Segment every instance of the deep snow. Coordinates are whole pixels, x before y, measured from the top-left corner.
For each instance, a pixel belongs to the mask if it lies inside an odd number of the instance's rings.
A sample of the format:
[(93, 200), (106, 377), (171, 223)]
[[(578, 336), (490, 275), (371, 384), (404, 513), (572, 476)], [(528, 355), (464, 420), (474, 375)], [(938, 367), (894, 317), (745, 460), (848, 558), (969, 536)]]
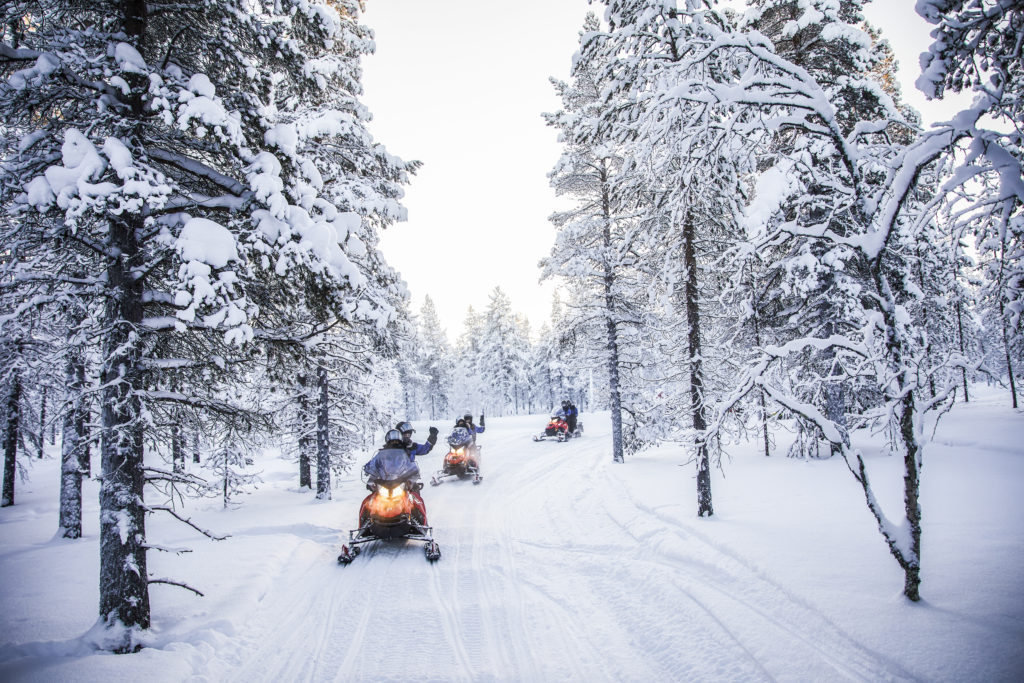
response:
[[(1024, 420), (1006, 406), (1005, 393), (977, 388), (975, 402), (956, 406), (940, 425), (923, 465), (923, 602), (912, 605), (901, 596), (902, 575), (874, 525), (858, 486), (841, 460), (800, 461), (783, 457), (787, 435), (776, 434), (778, 456), (764, 458), (755, 442), (731, 448), (732, 458), (713, 477), (714, 518), (696, 519), (694, 472), (679, 447), (666, 447), (611, 463), (608, 414), (582, 414), (586, 435), (569, 443), (531, 442), (545, 416), (491, 418), (482, 436), (484, 482), (452, 481), (423, 491), (443, 558), (431, 566), (417, 543), (368, 546), (350, 567), (334, 560), (365, 492), (357, 475), (338, 483), (330, 502), (298, 489), (296, 467), (269, 452), (256, 463), (266, 481), (236, 509), (222, 510), (218, 500), (190, 501), (186, 513), (231, 539), (216, 543), (169, 519), (150, 519), (149, 540), (162, 546), (194, 548), (188, 555), (149, 554), (152, 575), (184, 581), (207, 594), (202, 598), (172, 586), (151, 586), (154, 627), (147, 648), (133, 656), (98, 653), (88, 645), (98, 603), (98, 518), (95, 481), (86, 483), (85, 538), (73, 541), (56, 538), (58, 463), (55, 458), (32, 462), (29, 482), (19, 482), (15, 506), (0, 510), (0, 680), (292, 681), (367, 680), (823, 681), (836, 680), (1012, 681), (1024, 679)], [(899, 515), (902, 464), (868, 447), (870, 474), (891, 516)], [(425, 475), (440, 465), (441, 446), (419, 459)]]

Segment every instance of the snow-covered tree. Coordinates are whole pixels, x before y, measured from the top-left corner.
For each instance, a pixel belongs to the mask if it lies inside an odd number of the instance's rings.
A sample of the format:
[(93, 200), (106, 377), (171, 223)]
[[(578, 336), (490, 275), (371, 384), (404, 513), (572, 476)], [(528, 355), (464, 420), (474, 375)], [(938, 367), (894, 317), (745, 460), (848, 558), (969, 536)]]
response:
[(419, 318), (423, 371), (427, 379), (426, 388), (430, 419), (436, 419), (449, 414), (452, 408), (452, 401), (454, 362), (453, 350), (441, 325), (433, 300), (427, 295), (421, 309)]
[(373, 273), (360, 270), (375, 258), (368, 236), (380, 222), (402, 217), (398, 187), (409, 169), (372, 141), (363, 126), (368, 114), (358, 103), (359, 56), (373, 48), (369, 33), (359, 25), (354, 2), (122, 2), (66, 3), (40, 0), (5, 6), (3, 20), (5, 39), (0, 45), (0, 64), (8, 77), (0, 88), (0, 113), (12, 135), (4, 136), (3, 205), (18, 234), (35, 231), (35, 251), (17, 254), (29, 279), (54, 273), (28, 270), (67, 243), (84, 254), (78, 279), (57, 275), (50, 281), (70, 288), (101, 283), (102, 316), (95, 320), (91, 333), (102, 351), (102, 450), (100, 616), (106, 635), (101, 646), (124, 653), (138, 647), (135, 631), (150, 626), (145, 523), (145, 450), (183, 420), (245, 431), (260, 426), (261, 417), (231, 388), (260, 354), (254, 341), (293, 333), (262, 317), (290, 294), (319, 283), (345, 317), (384, 325), (392, 309), (373, 295)]

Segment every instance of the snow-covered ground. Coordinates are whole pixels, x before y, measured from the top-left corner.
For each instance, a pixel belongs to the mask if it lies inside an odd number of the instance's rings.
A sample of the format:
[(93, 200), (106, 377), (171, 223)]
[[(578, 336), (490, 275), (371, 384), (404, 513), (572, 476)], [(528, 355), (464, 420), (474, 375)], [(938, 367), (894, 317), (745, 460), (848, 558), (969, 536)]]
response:
[[(154, 622), (148, 647), (133, 656), (96, 653), (88, 644), (98, 602), (98, 519), (95, 482), (88, 482), (84, 540), (56, 539), (58, 464), (55, 459), (32, 462), (29, 482), (19, 482), (15, 507), (0, 510), (0, 681), (288, 681), (357, 680), (823, 681), (833, 680), (1020, 681), (1024, 674), (1024, 421), (999, 392), (957, 407), (942, 421), (923, 468), (923, 602), (913, 605), (901, 597), (902, 575), (881, 539), (854, 480), (841, 460), (804, 461), (759, 455), (757, 443), (732, 448), (732, 459), (713, 477), (714, 518), (697, 519), (693, 471), (678, 448), (662, 448), (612, 464), (607, 414), (584, 414), (585, 436), (566, 443), (530, 441), (545, 423), (542, 416), (490, 419), (482, 437), (484, 483), (450, 481), (423, 492), (443, 557), (432, 566), (417, 543), (370, 546), (348, 567), (334, 561), (365, 491), (357, 476), (339, 483), (329, 503), (298, 489), (296, 467), (270, 455), (256, 462), (266, 482), (236, 509), (221, 510), (217, 501), (189, 502), (188, 515), (231, 539), (214, 543), (178, 523), (154, 518), (148, 529), (151, 543), (194, 548), (190, 555), (149, 554), (152, 574), (186, 582), (206, 593), (203, 598), (166, 584), (151, 587)], [(900, 512), (901, 463), (868, 448), (872, 481), (894, 516)], [(443, 450), (419, 458), (425, 473), (439, 467)]]

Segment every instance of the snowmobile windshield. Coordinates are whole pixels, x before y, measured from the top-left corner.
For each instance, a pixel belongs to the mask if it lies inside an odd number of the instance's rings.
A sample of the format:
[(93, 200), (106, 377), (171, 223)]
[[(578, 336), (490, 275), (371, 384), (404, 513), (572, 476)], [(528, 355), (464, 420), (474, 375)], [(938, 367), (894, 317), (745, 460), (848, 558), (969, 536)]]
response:
[(565, 420), (565, 412), (560, 409), (553, 412), (550, 419), (555, 420)]
[(469, 431), (469, 430), (463, 427), (456, 427), (447, 438), (447, 442), (453, 447), (461, 447), (466, 445), (472, 441), (472, 436)]
[(363, 469), (370, 481), (382, 482), (399, 482), (418, 478), (420, 473), (419, 467), (408, 455), (404, 449), (396, 448), (381, 449), (373, 458), (365, 464)]

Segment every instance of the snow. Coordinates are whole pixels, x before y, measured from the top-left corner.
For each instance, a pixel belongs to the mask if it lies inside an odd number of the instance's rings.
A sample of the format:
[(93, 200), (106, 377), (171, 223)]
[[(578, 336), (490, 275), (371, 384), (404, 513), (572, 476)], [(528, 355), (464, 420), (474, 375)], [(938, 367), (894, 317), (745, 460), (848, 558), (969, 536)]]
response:
[[(585, 436), (566, 443), (530, 441), (545, 423), (544, 415), (488, 419), (482, 436), (484, 483), (450, 481), (422, 492), (443, 558), (427, 564), (420, 544), (371, 545), (347, 568), (334, 560), (366, 489), (354, 474), (339, 481), (330, 502), (298, 489), (296, 467), (269, 451), (256, 460), (265, 482), (236, 509), (223, 510), (221, 500), (188, 501), (185, 516), (231, 538), (217, 543), (159, 515), (147, 521), (149, 543), (193, 550), (192, 554), (149, 553), (152, 575), (182, 581), (206, 593), (203, 598), (166, 584), (151, 586), (154, 623), (139, 654), (116, 656), (94, 652), (98, 575), (98, 483), (85, 482), (84, 538), (73, 542), (56, 536), (59, 457), (27, 462), (30, 480), (20, 484), (16, 506), (0, 509), (0, 600), (0, 679), (7, 681), (86, 681), (557, 680), (640, 681), (857, 680), (1012, 681), (1024, 673), (1024, 576), (1019, 570), (1024, 548), (1024, 501), (1018, 493), (1024, 470), (1022, 413), (1006, 408), (1005, 390), (976, 386), (971, 404), (958, 404), (941, 423), (923, 468), (923, 601), (912, 605), (901, 596), (902, 574), (886, 548), (857, 484), (840, 458), (808, 461), (783, 457), (786, 434), (777, 434), (776, 457), (764, 458), (756, 442), (739, 446), (713, 481), (715, 517), (697, 519), (694, 469), (678, 448), (663, 448), (611, 463), (608, 414), (582, 414)], [(895, 514), (902, 503), (902, 468), (899, 459), (880, 455), (878, 442), (855, 434), (881, 505)], [(441, 446), (418, 460), (425, 473), (440, 465)], [(420, 435), (433, 423), (413, 422)]]
[(131, 44), (121, 42), (117, 44), (114, 49), (114, 58), (121, 70), (127, 73), (135, 73), (144, 74), (148, 72), (148, 68), (143, 57)]
[(182, 228), (177, 244), (183, 261), (198, 261), (214, 268), (224, 268), (228, 263), (239, 259), (234, 236), (227, 228), (209, 219), (195, 217), (189, 219)]

